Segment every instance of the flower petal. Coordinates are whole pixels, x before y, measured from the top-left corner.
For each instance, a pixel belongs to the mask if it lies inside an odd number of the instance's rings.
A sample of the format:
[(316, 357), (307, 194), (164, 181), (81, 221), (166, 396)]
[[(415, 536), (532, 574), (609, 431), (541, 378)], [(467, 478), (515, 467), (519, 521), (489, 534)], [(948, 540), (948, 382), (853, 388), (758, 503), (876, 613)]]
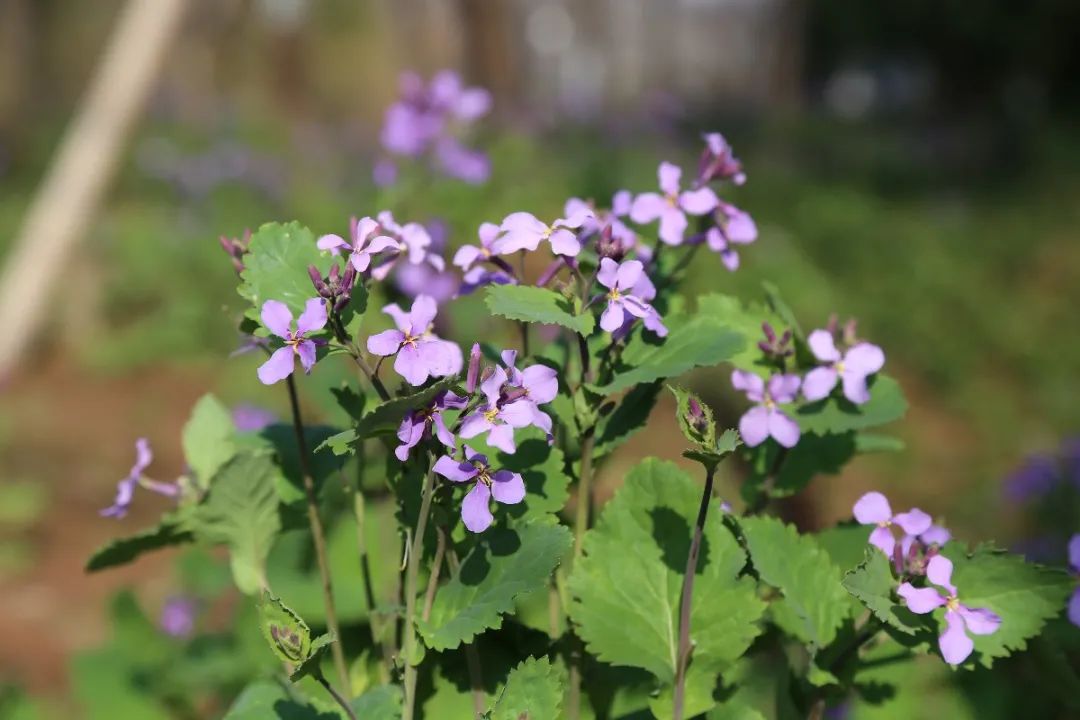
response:
[(450, 448), (454, 447), (456, 443), (456, 439), (446, 425), (441, 412), (438, 412), (433, 415), (432, 420), (436, 436), (441, 443)]
[(573, 231), (564, 228), (560, 228), (553, 231), (549, 237), (549, 241), (554, 254), (564, 256), (573, 257), (578, 255), (581, 249), (581, 245), (576, 235)]
[(828, 396), (836, 385), (838, 380), (838, 374), (832, 366), (821, 366), (810, 370), (806, 375), (802, 387), (803, 397), (812, 402), (821, 400)]
[(951, 665), (958, 665), (965, 661), (974, 649), (974, 643), (966, 634), (963, 620), (958, 612), (945, 612), (945, 620), (947, 628), (939, 638), (939, 648), (945, 661)]
[(297, 320), (297, 334), (306, 333), (322, 329), (327, 324), (327, 315), (324, 300), (320, 297), (308, 299), (306, 302), (304, 311)]
[(622, 326), (624, 319), (624, 313), (622, 303), (616, 300), (609, 300), (608, 304), (601, 316), (600, 323), (600, 327), (607, 332), (614, 332)]
[(616, 280), (616, 286), (623, 291), (631, 291), (639, 281), (644, 273), (644, 269), (642, 263), (636, 260), (630, 260), (622, 263), (618, 266)]
[(792, 448), (797, 444), (801, 433), (798, 424), (791, 418), (780, 410), (773, 409), (769, 414), (768, 420), (769, 434), (782, 446), (786, 448)]
[(746, 244), (752, 243), (757, 239), (758, 231), (755, 222), (749, 214), (732, 206), (728, 205), (723, 209), (727, 216), (727, 221), (725, 225), (725, 233), (729, 241), (733, 243)]
[(433, 467), (433, 471), (452, 482), (464, 482), (473, 479), (478, 473), (476, 467), (471, 463), (458, 461), (447, 455), (443, 455), (438, 459)]
[(269, 359), (258, 368), (257, 373), (259, 380), (264, 384), (269, 385), (280, 381), (292, 374), (294, 367), (294, 353), (291, 347), (287, 346), (278, 349), (271, 355)]
[(437, 314), (437, 304), (433, 297), (425, 294), (421, 294), (416, 296), (410, 311), (409, 316), (414, 334), (419, 334), (426, 331), (432, 324)]
[(516, 444), (514, 440), (514, 430), (512, 426), (507, 424), (493, 426), (487, 437), (487, 443), (491, 446), (510, 454), (516, 453)]
[(618, 281), (618, 275), (619, 265), (615, 260), (606, 257), (601, 259), (599, 268), (597, 274), (597, 281), (603, 286), (609, 288), (615, 288)]
[(466, 270), (470, 269), (475, 262), (482, 256), (482, 252), (479, 247), (472, 245), (464, 245), (458, 249), (453, 258), (452, 264)]
[(402, 308), (395, 303), (391, 303), (382, 308), (383, 313), (390, 315), (398, 329), (403, 332), (409, 332), (411, 329), (411, 321), (410, 314), (405, 312)]
[(898, 525), (908, 534), (917, 536), (929, 530), (932, 523), (932, 519), (929, 515), (917, 508), (913, 508), (905, 513), (899, 513), (893, 518), (893, 522)]
[(843, 394), (848, 400), (857, 405), (863, 404), (869, 401), (870, 395), (866, 380), (866, 376), (849, 371), (845, 367), (845, 372), (842, 373), (842, 378)]
[(528, 398), (537, 404), (545, 404), (554, 400), (558, 392), (558, 374), (555, 369), (541, 364), (534, 364), (522, 370), (522, 385), (528, 392)]
[(422, 341), (418, 344), (417, 349), (430, 374), (435, 377), (443, 377), (456, 374), (463, 368), (463, 356), (460, 348), (456, 343), (439, 339), (430, 339)]
[(892, 531), (890, 527), (876, 527), (871, 533), (868, 539), (868, 543), (882, 550), (888, 558), (892, 559), (894, 554), (896, 541)]
[(801, 381), (798, 375), (790, 374), (783, 374), (781, 375), (774, 375), (769, 379), (768, 386), (768, 392), (772, 399), (777, 403), (789, 403), (794, 401), (798, 392)]
[(464, 498), (461, 509), (461, 517), (467, 529), (472, 532), (476, 533), (483, 532), (493, 523), (493, 516), (489, 508), (491, 492), (485, 483), (477, 482), (469, 493)]
[(670, 245), (680, 245), (683, 241), (688, 222), (684, 213), (681, 209), (667, 206), (660, 217), (660, 223), (658, 233), (660, 240)]
[(956, 595), (956, 588), (951, 582), (951, 577), (953, 570), (953, 563), (949, 559), (942, 555), (938, 554), (931, 558), (927, 565), (926, 574), (928, 580), (936, 585), (943, 587), (952, 595)]
[(533, 411), (533, 403), (523, 398), (507, 404), (500, 409), (497, 417), (513, 427), (526, 427), (532, 423)]
[(906, 581), (898, 587), (897, 593), (905, 602), (910, 611), (917, 614), (926, 614), (941, 606), (945, 605), (946, 599), (941, 596), (939, 592), (932, 588), (926, 588), (918, 589)]
[(936, 525), (931, 525), (929, 529), (919, 535), (919, 539), (924, 543), (928, 545), (936, 545), (940, 546), (944, 545), (951, 540), (951, 533), (944, 527)]
[(853, 515), (859, 524), (877, 524), (891, 521), (892, 511), (887, 499), (881, 492), (873, 491), (865, 494), (857, 500), (853, 507)]
[(632, 221), (636, 223), (643, 224), (652, 222), (659, 218), (667, 207), (669, 207), (665, 199), (660, 195), (656, 193), (642, 193), (635, 197), (631, 206), (629, 214)]
[(1068, 551), (1069, 565), (1075, 570), (1080, 571), (1080, 533), (1073, 535), (1068, 546)]
[(884, 364), (885, 358), (883, 351), (879, 346), (870, 343), (862, 342), (851, 347), (844, 356), (843, 361), (845, 369), (864, 376), (880, 371)]
[(393, 368), (409, 383), (414, 386), (422, 385), (429, 376), (428, 368), (416, 346), (409, 344), (402, 346), (395, 359)]
[(767, 409), (762, 406), (754, 406), (740, 418), (739, 425), (740, 435), (747, 446), (754, 447), (761, 444), (769, 436), (769, 414)]
[(474, 412), (465, 418), (459, 430), (459, 434), (462, 438), (467, 439), (474, 437), (486, 431), (491, 430), (494, 426), (485, 416), (483, 412)]
[(1074, 592), (1070, 599), (1067, 611), (1067, 615), (1070, 621), (1076, 626), (1080, 627), (1080, 586)]
[(505, 470), (500, 470), (492, 476), (493, 482), (491, 488), (492, 495), (497, 502), (504, 504), (517, 504), (525, 498), (526, 490), (521, 474)]
[(744, 392), (751, 401), (759, 402), (763, 400), (764, 386), (764, 382), (760, 376), (745, 370), (733, 370), (731, 377), (731, 381), (734, 388)]
[(305, 373), (310, 373), (316, 361), (316, 346), (314, 342), (309, 340), (305, 340), (297, 344), (295, 350), (300, 360)]
[(286, 340), (290, 337), (292, 319), (292, 313), (284, 303), (276, 300), (267, 300), (262, 307), (260, 316), (263, 325), (275, 335)]
[(481, 382), (480, 387), (487, 400), (489, 406), (494, 408), (500, 396), (502, 386), (507, 383), (508, 379), (506, 371), (501, 367), (497, 367), (488, 378)]
[(823, 329), (817, 329), (810, 333), (807, 339), (807, 343), (815, 357), (822, 362), (835, 362), (841, 360), (841, 355), (835, 346), (835, 341), (832, 334), (828, 331)]
[(1000, 616), (988, 609), (982, 608), (970, 608), (959, 604), (958, 611), (964, 621), (967, 631), (976, 635), (986, 635), (993, 634), (1000, 627), (1002, 620)]
[(679, 205), (686, 212), (693, 215), (703, 215), (712, 211), (718, 206), (719, 200), (714, 191), (708, 187), (703, 187), (696, 190), (683, 192), (679, 197)]
[(682, 173), (681, 168), (671, 163), (664, 161), (658, 166), (658, 180), (661, 190), (668, 195), (676, 195), (679, 191), (681, 175)]
[(398, 352), (405, 338), (404, 334), (398, 330), (390, 329), (368, 337), (366, 345), (369, 352), (375, 355), (382, 356), (388, 356), (393, 355)]
[(347, 249), (351, 246), (342, 237), (336, 234), (327, 234), (319, 237), (316, 243), (318, 249), (323, 250), (329, 250), (336, 254), (343, 249)]

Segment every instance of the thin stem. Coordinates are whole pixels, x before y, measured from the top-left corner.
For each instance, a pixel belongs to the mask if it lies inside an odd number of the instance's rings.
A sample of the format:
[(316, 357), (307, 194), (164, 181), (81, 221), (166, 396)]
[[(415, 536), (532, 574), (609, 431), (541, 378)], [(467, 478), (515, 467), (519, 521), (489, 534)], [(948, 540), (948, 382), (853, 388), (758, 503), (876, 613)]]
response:
[(437, 545), (427, 586), (422, 613), (422, 619), (427, 621), (429, 618), (437, 588), (446, 548), (446, 534), (442, 527), (436, 527), (437, 539)]
[[(464, 648), (472, 693), (475, 717), (479, 718), (485, 713), (486, 697), (483, 687), (482, 667), (474, 638), (473, 642), (466, 644)], [(452, 573), (458, 573), (460, 566), (460, 562), (455, 550), (451, 547), (447, 555), (447, 561)]]
[(673, 720), (682, 720), (685, 690), (685, 675), (691, 652), (690, 639), (690, 620), (693, 588), (707, 512), (712, 498), (715, 466), (711, 464), (706, 471), (706, 479), (687, 562), (683, 585), (680, 612), (678, 649), (673, 701)]
[(331, 645), (332, 654), (342, 688), (349, 688), (349, 679), (340, 630), (334, 603), (329, 565), (327, 557), (325, 537), (315, 492), (313, 475), (311, 471), (308, 453), (294, 377), (290, 375), (287, 379), (287, 384), (306, 500), (308, 517), (316, 553), (316, 558), (321, 578), (324, 604), (328, 629), (338, 640)]
[(765, 510), (772, 498), (772, 492), (775, 486), (776, 480), (786, 458), (788, 452), (787, 448), (781, 447), (768, 473), (762, 482), (761, 491), (754, 500), (752, 504), (747, 507), (745, 515), (754, 515), (759, 514)]
[(386, 642), (381, 639), (383, 627), (377, 608), (366, 540), (365, 500), (362, 487), (363, 453), (363, 444), (361, 442), (358, 450), (358, 470), (355, 483), (352, 487), (353, 499), (353, 509), (357, 532), (357, 547), (369, 626), (373, 645), (382, 649), (383, 663), (380, 667), (380, 676), (384, 683), (388, 682), (392, 663), (392, 655)]
[(433, 457), (429, 456), (430, 465), (422, 492), (421, 504), (415, 532), (413, 536), (407, 564), (404, 592), (406, 605), (403, 646), (404, 660), (404, 702), (402, 714), (403, 720), (411, 720), (414, 712), (417, 671), (412, 661), (416, 654), (416, 636), (415, 621), (418, 572), (423, 553), (423, 541), (431, 508), (435, 477)]
[(581, 447), (580, 472), (574, 530), (574, 560), (581, 556), (583, 537), (589, 525), (592, 500), (592, 464), (595, 441), (594, 427), (586, 431)]
[(337, 692), (320, 673), (315, 677), (318, 681), (341, 707), (345, 712), (348, 717), (352, 720), (357, 720), (357, 716), (346, 699)]
[(337, 340), (346, 350), (363, 372), (377, 393), (384, 402), (390, 399), (389, 394), (379, 378), (377, 371), (373, 370), (363, 356), (362, 351), (352, 346), (340, 319), (335, 312), (338, 321), (330, 324)]
[[(523, 358), (530, 356), (530, 340), (528, 323), (524, 321), (519, 321), (519, 326), (521, 337)], [(522, 250), (519, 255), (519, 268), (521, 281), (524, 281), (525, 271), (526, 251)]]

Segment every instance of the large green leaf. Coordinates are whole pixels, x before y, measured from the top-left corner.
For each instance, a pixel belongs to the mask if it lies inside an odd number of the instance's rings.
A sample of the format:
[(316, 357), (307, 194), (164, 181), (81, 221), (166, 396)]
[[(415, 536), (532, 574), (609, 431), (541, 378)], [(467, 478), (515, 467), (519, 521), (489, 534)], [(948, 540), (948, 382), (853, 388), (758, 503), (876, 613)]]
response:
[(514, 285), (490, 285), (486, 291), (485, 302), (490, 312), (509, 319), (535, 323), (560, 325), (582, 335), (589, 335), (594, 327), (594, 319), (591, 313), (576, 314), (571, 301), (561, 294), (544, 288)]
[(899, 582), (894, 578), (890, 563), (885, 554), (875, 547), (864, 548), (864, 561), (855, 569), (846, 573), (842, 581), (844, 588), (870, 610), (876, 618), (894, 630), (906, 635), (915, 635), (926, 629), (926, 622), (908, 610), (894, 595)]
[(823, 400), (803, 405), (795, 411), (794, 416), (803, 432), (821, 435), (845, 433), (854, 430), (860, 430), (885, 424), (903, 418), (908, 406), (898, 383), (888, 375), (879, 375), (870, 381), (870, 401), (862, 405), (855, 405), (844, 398), (833, 395)]
[(269, 680), (257, 680), (248, 685), (237, 698), (227, 712), (222, 720), (340, 720), (343, 716), (335, 712), (321, 711), (311, 704), (300, 700), (279, 684)]
[[(703, 487), (672, 463), (649, 458), (633, 469), (613, 499), (605, 506), (596, 526), (585, 535), (583, 557), (576, 561), (568, 583), (572, 598), (569, 612), (590, 652), (606, 663), (648, 669), (668, 691), (662, 702), (670, 702), (670, 687), (675, 675), (681, 592), (693, 529)], [(761, 630), (757, 622), (766, 607), (757, 597), (753, 580), (739, 576), (746, 561), (745, 553), (723, 523), (719, 503), (713, 502), (705, 523), (702, 546), (692, 600), (690, 637), (694, 648), (687, 680), (688, 703), (687, 717), (708, 709), (717, 674), (742, 655)]]
[(297, 318), (301, 313), (307, 300), (317, 296), (307, 271), (308, 265), (315, 265), (324, 276), (334, 261), (332, 255), (318, 251), (312, 231), (297, 222), (265, 224), (252, 236), (248, 251), (243, 258), (244, 267), (238, 293), (253, 304), (245, 314), (258, 321), (263, 302), (273, 299), (285, 303)]
[(740, 350), (732, 355), (729, 362), (736, 367), (753, 371), (758, 371), (761, 367), (756, 364), (762, 355), (756, 341), (764, 339), (762, 323), (769, 322), (779, 335), (790, 325), (779, 315), (760, 304), (745, 304), (739, 298), (717, 293), (712, 293), (697, 298), (698, 314), (708, 316), (720, 322), (726, 327), (743, 335), (746, 341)]
[(572, 544), (569, 528), (560, 525), (535, 522), (516, 528), (492, 528), (486, 531), (450, 580), (437, 591), (429, 619), (418, 621), (417, 626), (427, 646), (437, 650), (455, 648), (487, 629), (501, 627), (503, 614), (513, 610), (515, 598), (543, 587)]
[(596, 431), (596, 438), (593, 453), (594, 460), (608, 454), (630, 439), (633, 434), (644, 427), (655, 405), (661, 390), (661, 384), (656, 382), (636, 386), (620, 398), (617, 404), (608, 412), (601, 412)]
[(552, 665), (547, 658), (528, 658), (511, 671), (506, 682), (489, 713), (490, 720), (540, 720), (559, 717), (560, 709), (563, 697), (563, 685), (562, 668)]
[(400, 687), (395, 685), (382, 685), (370, 689), (351, 702), (351, 707), (359, 720), (398, 720), (401, 716), (402, 692)]
[(185, 528), (179, 515), (174, 513), (165, 515), (157, 525), (130, 536), (111, 540), (93, 553), (87, 562), (85, 569), (89, 572), (93, 572), (129, 563), (145, 553), (163, 548), (187, 543), (193, 541), (193, 535)]
[(833, 641), (849, 607), (846, 593), (841, 583), (841, 572), (812, 536), (800, 535), (795, 528), (771, 517), (748, 517), (740, 521), (753, 566), (763, 581), (779, 589), (784, 599), (774, 603), (771, 609), (775, 620), (786, 630), (817, 650)]
[(971, 662), (977, 658), (983, 666), (990, 667), (994, 659), (1006, 657), (1015, 651), (1025, 649), (1028, 640), (1038, 635), (1048, 620), (1062, 613), (1066, 600), (1076, 583), (1066, 572), (1026, 562), (1019, 556), (981, 546), (970, 556), (949, 553), (954, 564), (953, 583), (957, 588), (959, 601), (970, 608), (989, 608), (1002, 618), (1001, 627), (992, 635), (972, 636), (976, 650)]
[(669, 333), (662, 341), (648, 333), (634, 335), (619, 359), (619, 366), (610, 382), (596, 389), (606, 396), (641, 384), (678, 376), (694, 367), (715, 365), (729, 360), (746, 346), (744, 336), (710, 315), (699, 314), (691, 317), (677, 315), (668, 319)]
[(185, 460), (193, 472), (195, 480), (201, 488), (206, 489), (214, 475), (236, 452), (235, 440), (236, 432), (231, 413), (213, 394), (206, 394), (196, 404), (189, 419), (183, 428), (182, 443)]
[(273, 541), (280, 527), (278, 512), (278, 497), (275, 489), (280, 473), (269, 454), (244, 453), (234, 457), (214, 477), (211, 489), (204, 501), (192, 511), (189, 525), (196, 538), (203, 542), (228, 545), (230, 557), (235, 583), (244, 593), (251, 594), (265, 586), (265, 561)]

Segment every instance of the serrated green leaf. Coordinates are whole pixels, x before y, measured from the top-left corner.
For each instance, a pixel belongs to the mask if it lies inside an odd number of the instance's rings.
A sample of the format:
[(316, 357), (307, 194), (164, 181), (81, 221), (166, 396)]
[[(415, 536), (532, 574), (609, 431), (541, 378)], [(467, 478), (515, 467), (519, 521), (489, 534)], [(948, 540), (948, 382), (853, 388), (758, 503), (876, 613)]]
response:
[[(676, 418), (679, 426), (685, 438), (699, 448), (710, 452), (715, 449), (716, 439), (716, 429), (715, 422), (711, 408), (691, 392), (683, 388), (672, 385), (667, 386), (676, 399)], [(695, 418), (691, 410), (691, 402), (696, 405), (698, 414)]]
[(401, 716), (402, 691), (399, 685), (383, 685), (368, 690), (351, 702), (351, 707), (359, 720), (398, 720)]
[(302, 312), (307, 300), (317, 296), (307, 271), (308, 265), (315, 265), (324, 276), (335, 259), (329, 254), (320, 252), (316, 246), (314, 236), (309, 229), (295, 222), (263, 224), (252, 237), (248, 251), (243, 257), (244, 268), (238, 293), (250, 302), (252, 306), (245, 312), (248, 317), (261, 322), (259, 315), (264, 302), (272, 299), (285, 303), (296, 318)]
[(312, 640), (310, 628), (302, 618), (275, 596), (268, 592), (264, 592), (258, 605), (261, 631), (268, 645), (279, 659), (297, 667), (311, 657), (312, 650)]
[(746, 346), (744, 336), (710, 315), (699, 314), (691, 317), (677, 316), (668, 320), (669, 334), (661, 340), (650, 335), (644, 337), (640, 334), (634, 335), (619, 359), (620, 365), (611, 381), (595, 390), (602, 395), (610, 395), (640, 384), (678, 376), (695, 367), (707, 367), (728, 361)]
[(785, 628), (816, 650), (822, 648), (832, 642), (840, 625), (847, 614), (846, 592), (842, 586), (840, 571), (813, 537), (799, 534), (795, 528), (775, 518), (765, 517), (748, 517), (739, 521), (741, 525), (753, 565), (763, 581), (779, 589), (783, 595), (783, 600), (774, 603), (773, 612), (788, 614), (795, 622), (785, 624)]
[(280, 472), (268, 454), (243, 453), (234, 457), (215, 475), (208, 495), (191, 513), (189, 527), (198, 540), (213, 544), (224, 544), (229, 547), (231, 565), (237, 586), (248, 595), (256, 592), (265, 585), (265, 560), (280, 526), (278, 511), (278, 498), (275, 488)]
[(490, 720), (540, 720), (559, 717), (563, 696), (563, 680), (561, 668), (555, 666), (546, 658), (529, 658), (511, 670), (506, 682), (493, 706), (489, 711)]
[[(571, 594), (570, 614), (590, 652), (606, 663), (647, 669), (669, 690), (675, 674), (680, 599), (688, 552), (703, 487), (672, 463), (647, 458), (629, 474), (624, 485), (605, 506), (596, 526), (585, 535), (584, 556), (576, 561), (568, 583)], [(745, 553), (723, 523), (721, 509), (715, 501), (705, 523), (702, 547), (692, 600), (690, 634), (694, 649), (687, 677), (687, 698), (700, 698), (705, 707), (687, 704), (687, 717), (708, 709), (717, 674), (741, 655), (760, 632), (757, 622), (765, 609), (751, 579), (738, 577), (746, 561)], [(669, 692), (659, 705), (671, 702)]]
[(87, 572), (94, 572), (132, 562), (144, 553), (159, 549), (193, 542), (194, 537), (183, 525), (179, 515), (174, 513), (165, 515), (157, 525), (130, 536), (111, 540), (95, 551), (88, 560), (85, 568)]
[(870, 400), (862, 405), (855, 405), (844, 398), (833, 395), (823, 400), (802, 405), (792, 414), (804, 433), (815, 433), (819, 435), (838, 434), (882, 425), (903, 418), (908, 406), (898, 383), (890, 376), (879, 374), (870, 381)]
[(236, 453), (235, 438), (237, 434), (231, 413), (213, 394), (206, 394), (196, 403), (182, 433), (182, 444), (185, 460), (193, 472), (196, 483), (203, 489), (207, 488), (215, 473)]
[(900, 633), (913, 636), (926, 631), (926, 623), (910, 611), (894, 598), (894, 592), (899, 583), (893, 576), (890, 564), (884, 553), (874, 547), (864, 549), (864, 560), (859, 566), (845, 574), (842, 581), (844, 588), (864, 605), (879, 620)]
[(311, 704), (295, 697), (279, 684), (268, 680), (257, 680), (248, 685), (237, 698), (224, 716), (223, 720), (271, 720), (275, 718), (282, 720), (341, 720), (341, 715), (333, 712), (321, 711)]
[(762, 327), (762, 322), (769, 322), (779, 334), (791, 325), (780, 316), (760, 303), (745, 304), (739, 298), (717, 293), (700, 296), (697, 301), (698, 313), (713, 318), (727, 328), (743, 336), (746, 342), (727, 360), (737, 368), (760, 372), (761, 367), (757, 364), (762, 356), (756, 342), (764, 337)]
[(582, 335), (586, 336), (593, 332), (595, 321), (591, 313), (576, 314), (570, 300), (557, 292), (543, 288), (520, 285), (489, 285), (486, 291), (485, 302), (491, 313), (513, 320), (535, 323), (560, 325)]
[(321, 662), (330, 645), (337, 641), (332, 634), (323, 634), (314, 639), (311, 643), (307, 658), (300, 662), (289, 678), (291, 682), (295, 683), (307, 676), (321, 677)]
[(972, 635), (978, 660), (985, 667), (991, 667), (994, 659), (1006, 657), (1015, 651), (1026, 649), (1028, 640), (1038, 635), (1047, 621), (1061, 614), (1066, 600), (1075, 583), (1066, 572), (1026, 562), (1019, 556), (981, 547), (969, 556), (952, 553), (950, 557), (954, 564), (952, 582), (957, 587), (959, 601), (968, 607), (990, 609), (1002, 618), (1001, 627), (991, 635)]
[(851, 571), (864, 562), (868, 545), (868, 539), (870, 532), (867, 527), (853, 523), (846, 523), (814, 533), (818, 543), (828, 554), (833, 563), (843, 572)]
[(661, 390), (661, 383), (656, 382), (639, 385), (632, 389), (619, 399), (611, 412), (601, 413), (595, 433), (596, 437), (593, 453), (594, 461), (610, 453), (628, 440), (637, 431), (644, 427), (655, 405)]
[(487, 530), (450, 580), (437, 591), (429, 619), (418, 621), (417, 626), (427, 646), (436, 650), (455, 648), (487, 629), (501, 627), (503, 614), (513, 610), (515, 598), (543, 587), (572, 544), (569, 528), (558, 525), (535, 522), (514, 529), (497, 527)]

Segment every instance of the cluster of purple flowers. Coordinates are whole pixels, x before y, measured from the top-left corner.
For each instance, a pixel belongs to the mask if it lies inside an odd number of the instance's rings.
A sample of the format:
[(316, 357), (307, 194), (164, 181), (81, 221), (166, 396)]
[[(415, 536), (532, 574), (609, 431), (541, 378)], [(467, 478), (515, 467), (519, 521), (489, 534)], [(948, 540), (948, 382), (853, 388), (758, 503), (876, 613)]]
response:
[(831, 321), (827, 328), (814, 330), (807, 338), (807, 345), (817, 364), (803, 376), (786, 372), (787, 360), (794, 354), (790, 348), (791, 334), (788, 330), (779, 340), (769, 323), (762, 324), (766, 339), (758, 344), (767, 362), (779, 369), (766, 380), (753, 372), (736, 369), (730, 378), (734, 388), (744, 393), (755, 405), (742, 416), (739, 423), (740, 434), (747, 445), (753, 448), (771, 437), (784, 448), (792, 448), (798, 443), (801, 433), (798, 423), (779, 406), (794, 403), (800, 392), (807, 402), (818, 402), (830, 396), (839, 384), (846, 400), (857, 405), (865, 404), (870, 398), (868, 379), (883, 368), (885, 359), (883, 351), (876, 345), (855, 340), (853, 324), (849, 324), (842, 337), (847, 347), (842, 353), (837, 347), (835, 322)]
[[(420, 76), (412, 72), (403, 73), (399, 81), (399, 99), (387, 109), (381, 134), (381, 142), (384, 149), (393, 156), (414, 158), (429, 156), (434, 166), (449, 176), (471, 183), (484, 183), (490, 175), (490, 162), (484, 153), (466, 147), (460, 140), (470, 125), (488, 113), (493, 105), (490, 93), (482, 88), (465, 86), (460, 76), (453, 71), (445, 70), (438, 73), (426, 85)], [(397, 166), (390, 160), (383, 160), (375, 167), (375, 181), (383, 185), (392, 184), (397, 178)]]
[[(853, 508), (854, 517), (861, 524), (874, 526), (868, 541), (891, 559), (897, 576), (903, 580), (895, 591), (913, 613), (926, 614), (944, 606), (945, 629), (939, 637), (939, 648), (945, 661), (952, 665), (963, 664), (975, 647), (970, 635), (987, 635), (996, 632), (1002, 622), (1000, 617), (989, 609), (968, 607), (959, 601), (957, 588), (952, 582), (953, 563), (939, 551), (951, 538), (951, 534), (943, 527), (935, 525), (929, 515), (917, 508), (901, 513), (894, 514), (886, 497), (878, 492), (869, 492), (858, 499)], [(904, 533), (898, 543), (893, 531), (897, 526)], [(912, 581), (918, 582), (923, 586), (917, 587)]]

